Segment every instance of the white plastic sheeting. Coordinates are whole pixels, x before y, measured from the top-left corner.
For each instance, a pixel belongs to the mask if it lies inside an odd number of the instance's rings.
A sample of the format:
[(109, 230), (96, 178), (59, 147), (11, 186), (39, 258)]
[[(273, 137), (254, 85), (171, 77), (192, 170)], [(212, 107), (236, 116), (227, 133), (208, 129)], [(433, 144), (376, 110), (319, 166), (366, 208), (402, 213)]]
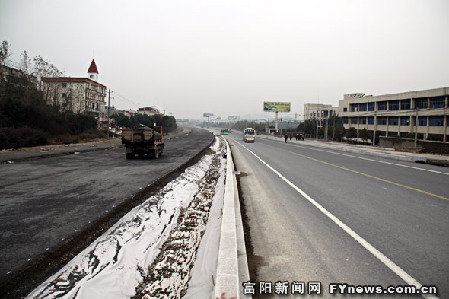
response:
[[(147, 274), (147, 270), (160, 251), (160, 247), (166, 240), (170, 232), (177, 224), (177, 220), (181, 210), (186, 208), (192, 200), (199, 189), (198, 183), (210, 167), (213, 155), (206, 155), (195, 165), (187, 168), (185, 172), (176, 179), (168, 184), (159, 194), (151, 197), (142, 204), (131, 211), (104, 234), (78, 255), (57, 273), (51, 277), (32, 292), (27, 298), (112, 298), (129, 298), (135, 294), (135, 289)], [(213, 295), (213, 276), (216, 270), (218, 243), (220, 228), (221, 208), (224, 189), (224, 169), (223, 162), (220, 170), (221, 175), (216, 186), (214, 201), (218, 202), (212, 206), (209, 223), (198, 253), (197, 260), (192, 270), (191, 288), (186, 295), (192, 298), (207, 298)], [(212, 149), (217, 151), (216, 155), (220, 155), (219, 145), (216, 141)]]

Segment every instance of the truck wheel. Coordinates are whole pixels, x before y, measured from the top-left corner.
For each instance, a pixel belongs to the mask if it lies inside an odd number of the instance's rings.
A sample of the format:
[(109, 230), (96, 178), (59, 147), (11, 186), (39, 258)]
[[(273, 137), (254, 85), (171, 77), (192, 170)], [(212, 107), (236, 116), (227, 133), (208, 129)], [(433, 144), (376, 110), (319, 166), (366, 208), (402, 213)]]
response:
[(159, 155), (159, 150), (158, 149), (154, 149), (154, 154), (153, 155), (155, 159), (158, 159)]
[(134, 153), (126, 153), (126, 159), (134, 159), (135, 156)]

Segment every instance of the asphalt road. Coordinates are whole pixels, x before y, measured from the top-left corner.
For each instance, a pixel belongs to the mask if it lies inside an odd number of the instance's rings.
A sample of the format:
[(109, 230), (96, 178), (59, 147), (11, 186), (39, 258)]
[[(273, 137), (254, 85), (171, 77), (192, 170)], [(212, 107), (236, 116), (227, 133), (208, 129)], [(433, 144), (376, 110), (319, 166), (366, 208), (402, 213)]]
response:
[(104, 216), (140, 191), (187, 162), (211, 144), (214, 139), (213, 134), (204, 130), (194, 129), (188, 134), (178, 134), (166, 140), (164, 154), (158, 159), (143, 159), (125, 160), (125, 148), (122, 147), (35, 159), (0, 165), (0, 280), (6, 280), (17, 271), (78, 232), (82, 231), (96, 220)]
[[(438, 298), (449, 298), (449, 187), (449, 169), (431, 165), (425, 165), (371, 156), (315, 147), (305, 142), (290, 141), (286, 143), (258, 137), (255, 143), (243, 143), (241, 134), (234, 132), (228, 136), (237, 170), (241, 172), (240, 185), (246, 221), (249, 229), (246, 236), (253, 247), (249, 251), (249, 266), (252, 280), (259, 282), (296, 281), (305, 283), (307, 294), (307, 282), (321, 282), (322, 297), (328, 298), (330, 283), (346, 283), (350, 285), (379, 285), (384, 286), (413, 284), (418, 281), (421, 285), (438, 286)], [(382, 295), (381, 298), (390, 298), (394, 295)], [(412, 295), (403, 295), (399, 298), (410, 298)], [(362, 295), (348, 296), (356, 299)]]

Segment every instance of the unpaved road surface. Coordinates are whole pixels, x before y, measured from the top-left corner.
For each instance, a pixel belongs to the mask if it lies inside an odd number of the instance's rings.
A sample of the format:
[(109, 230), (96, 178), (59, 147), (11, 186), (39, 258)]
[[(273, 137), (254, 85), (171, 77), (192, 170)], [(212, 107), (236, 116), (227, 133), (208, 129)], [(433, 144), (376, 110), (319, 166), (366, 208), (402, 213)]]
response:
[(45, 272), (49, 272), (81, 250), (97, 236), (134, 205), (163, 184), (165, 177), (196, 157), (200, 152), (209, 146), (214, 139), (212, 134), (203, 130), (193, 129), (189, 134), (183, 133), (173, 136), (167, 140), (163, 156), (156, 160), (148, 159), (125, 160), (124, 147), (119, 146), (112, 148), (44, 158), (20, 161), (10, 164), (0, 164), (0, 279), (3, 293), (6, 286), (17, 291), (14, 295), (24, 295), (31, 285), (48, 274), (36, 275), (32, 272), (43, 272), (42, 267), (48, 268)]

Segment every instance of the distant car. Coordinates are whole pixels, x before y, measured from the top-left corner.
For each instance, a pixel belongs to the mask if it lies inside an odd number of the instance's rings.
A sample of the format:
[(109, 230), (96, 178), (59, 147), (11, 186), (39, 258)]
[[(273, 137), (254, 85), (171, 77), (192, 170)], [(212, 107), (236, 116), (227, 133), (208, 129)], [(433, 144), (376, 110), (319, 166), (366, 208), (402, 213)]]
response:
[(229, 130), (227, 129), (221, 129), (221, 135), (228, 135), (229, 134)]

